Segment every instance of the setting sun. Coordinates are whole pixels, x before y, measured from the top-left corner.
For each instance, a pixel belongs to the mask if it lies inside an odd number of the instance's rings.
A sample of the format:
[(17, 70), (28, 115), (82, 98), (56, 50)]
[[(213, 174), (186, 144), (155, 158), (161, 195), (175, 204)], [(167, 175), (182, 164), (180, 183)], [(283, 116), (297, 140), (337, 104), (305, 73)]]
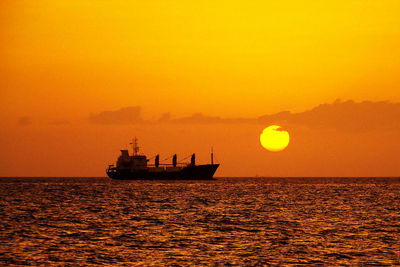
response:
[(290, 139), (289, 134), (287, 131), (282, 130), (280, 126), (274, 125), (272, 125), (264, 129), (260, 136), (260, 141), (262, 146), (266, 149), (270, 151), (276, 152), (281, 151), (287, 147)]
[[(199, 163), (209, 161), (208, 147), (214, 146), (220, 166), (216, 174), (220, 177), (277, 176), (399, 176), (400, 132), (400, 15), (400, 0), (365, 1), (353, 0), (319, 1), (314, 0), (262, 1), (139, 1), (1, 0), (0, 5), (0, 159), (0, 176), (105, 176), (105, 167), (117, 158), (120, 150), (136, 135), (146, 155), (152, 157), (160, 153), (167, 155), (178, 153), (178, 161), (195, 152)], [(281, 129), (271, 129), (258, 138), (266, 127), (280, 124)], [(290, 137), (290, 149), (284, 149), (289, 141)], [(282, 153), (267, 153), (283, 149)], [(239, 149), (242, 157), (236, 157)]]

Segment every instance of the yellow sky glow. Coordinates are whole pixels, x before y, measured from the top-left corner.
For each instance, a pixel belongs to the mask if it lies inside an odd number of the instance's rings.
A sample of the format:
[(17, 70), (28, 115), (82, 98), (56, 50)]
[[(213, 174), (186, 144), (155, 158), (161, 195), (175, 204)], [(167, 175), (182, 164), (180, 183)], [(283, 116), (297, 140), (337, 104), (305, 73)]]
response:
[[(394, 90), (398, 82), (400, 46), (400, 3), (395, 1), (312, 1), (223, 1), (201, 3), (182, 1), (112, 1), (3, 1), (2, 30), (2, 73), (6, 83), (2, 93), (9, 101), (7, 111), (14, 113), (30, 111), (43, 115), (57, 107), (69, 113), (87, 113), (104, 109), (136, 104), (158, 111), (173, 111), (177, 113), (197, 112), (204, 109), (217, 114), (246, 116), (275, 111), (283, 108), (299, 110), (321, 102), (342, 98), (380, 100), (399, 100), (399, 94)], [(381, 93), (375, 94), (378, 86)], [(196, 105), (191, 102), (196, 97)]]
[[(315, 0), (255, 1), (186, 1), (180, 0), (124, 1), (60, 0), (56, 1), (2, 0), (0, 6), (0, 125), (9, 130), (4, 136), (12, 136), (11, 132), (21, 134), (16, 122), (20, 117), (28, 116), (39, 125), (61, 120), (85, 124), (90, 114), (132, 106), (141, 106), (145, 117), (156, 118), (166, 111), (176, 117), (198, 113), (225, 117), (255, 117), (284, 110), (300, 112), (323, 103), (331, 103), (338, 98), (344, 99), (400, 102), (400, 0), (346, 0), (324, 1)], [(41, 131), (49, 133), (53, 131), (43, 126)], [(40, 142), (47, 143), (44, 136)], [(65, 129), (72, 131), (74, 126)]]

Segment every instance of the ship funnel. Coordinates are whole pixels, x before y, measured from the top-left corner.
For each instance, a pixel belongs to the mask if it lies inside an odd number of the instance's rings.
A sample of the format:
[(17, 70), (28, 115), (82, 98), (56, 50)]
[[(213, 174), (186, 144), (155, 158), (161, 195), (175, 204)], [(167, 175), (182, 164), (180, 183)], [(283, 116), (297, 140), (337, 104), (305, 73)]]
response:
[(155, 158), (155, 167), (158, 168), (159, 166), (159, 154), (157, 154)]
[(193, 153), (191, 157), (191, 165), (193, 165), (194, 167), (195, 163), (195, 154)]
[(177, 156), (175, 153), (173, 156), (173, 160), (172, 161), (173, 167), (176, 167), (177, 165)]

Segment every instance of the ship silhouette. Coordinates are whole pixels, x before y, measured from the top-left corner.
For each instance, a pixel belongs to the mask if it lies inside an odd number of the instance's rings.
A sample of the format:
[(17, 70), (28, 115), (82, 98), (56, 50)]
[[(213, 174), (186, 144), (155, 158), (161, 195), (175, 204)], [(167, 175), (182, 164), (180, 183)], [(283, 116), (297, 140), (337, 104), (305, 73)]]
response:
[(110, 178), (120, 180), (210, 180), (214, 179), (213, 176), (220, 164), (214, 164), (213, 159), (213, 151), (211, 151), (211, 164), (196, 165), (195, 158), (195, 154), (191, 155), (190, 163), (178, 163), (176, 154), (172, 155), (172, 164), (160, 164), (159, 155), (156, 155), (154, 159), (154, 164), (148, 164), (149, 160), (145, 155), (139, 154), (139, 147), (137, 143), (137, 138), (135, 138), (131, 144), (133, 145), (133, 155), (129, 155), (129, 150), (121, 150), (121, 154), (118, 158), (115, 165), (109, 165), (106, 171), (107, 174)]

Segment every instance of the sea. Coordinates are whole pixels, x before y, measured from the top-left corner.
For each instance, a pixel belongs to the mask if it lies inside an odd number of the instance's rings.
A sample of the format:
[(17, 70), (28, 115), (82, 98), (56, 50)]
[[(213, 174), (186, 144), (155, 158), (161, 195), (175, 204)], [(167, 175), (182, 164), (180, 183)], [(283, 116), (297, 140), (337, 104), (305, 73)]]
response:
[(97, 265), (126, 266), (298, 266), (304, 265), (323, 266), (387, 266), (400, 265), (400, 178), (218, 178), (213, 181), (115, 181), (107, 178), (0, 178), (0, 266), (42, 265), (53, 266), (93, 266)]

